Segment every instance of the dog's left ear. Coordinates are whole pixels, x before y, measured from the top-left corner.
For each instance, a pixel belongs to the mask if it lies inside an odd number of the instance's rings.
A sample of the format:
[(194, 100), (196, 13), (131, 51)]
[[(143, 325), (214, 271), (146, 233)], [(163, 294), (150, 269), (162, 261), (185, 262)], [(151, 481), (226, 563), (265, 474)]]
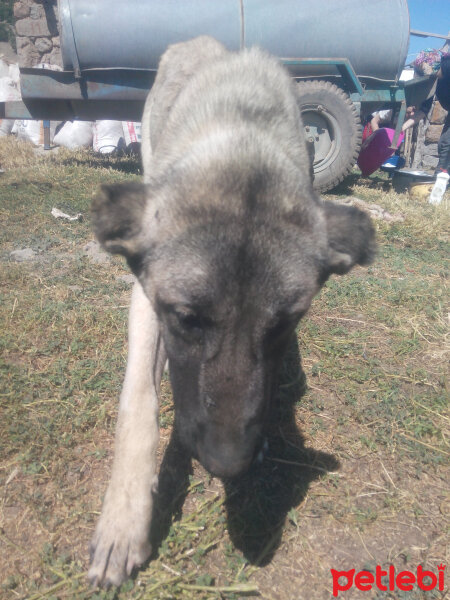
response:
[(325, 201), (321, 204), (326, 218), (328, 241), (328, 264), (326, 268), (325, 279), (332, 273), (342, 274), (347, 273), (355, 264), (366, 265), (373, 261), (376, 249), (374, 229), (370, 217), (364, 212), (353, 206), (341, 205)]
[(92, 205), (92, 219), (94, 231), (98, 240), (108, 252), (121, 254), (125, 256), (130, 264), (137, 261), (139, 256), (143, 251), (143, 244), (144, 240), (143, 231), (144, 214), (148, 199), (148, 190), (145, 184), (134, 182), (112, 185), (103, 185), (100, 191), (94, 198)]

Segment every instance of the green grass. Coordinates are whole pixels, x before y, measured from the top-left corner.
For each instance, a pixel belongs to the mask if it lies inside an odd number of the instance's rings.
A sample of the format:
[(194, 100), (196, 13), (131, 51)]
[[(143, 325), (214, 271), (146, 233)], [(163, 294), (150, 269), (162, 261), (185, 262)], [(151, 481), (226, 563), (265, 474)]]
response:
[[(114, 258), (103, 264), (92, 264), (83, 247), (93, 238), (89, 220), (90, 201), (99, 184), (141, 177), (137, 159), (98, 157), (85, 151), (37, 157), (30, 147), (10, 139), (0, 142), (0, 163), (6, 171), (0, 178), (0, 350), (0, 432), (1, 460), (0, 559), (3, 573), (0, 598), (240, 598), (257, 595), (268, 599), (313, 598), (331, 597), (330, 568), (361, 570), (366, 563), (415, 567), (420, 563), (432, 569), (447, 559), (449, 430), (447, 321), (448, 219), (446, 209), (416, 202), (370, 180), (356, 181), (340, 195), (352, 194), (404, 217), (402, 223), (376, 222), (379, 247), (378, 258), (372, 266), (329, 280), (297, 331), (305, 384), (296, 347), (285, 364), (279, 392), (280, 414), (272, 433), (269, 459), (238, 486), (222, 485), (195, 464), (193, 472), (185, 472), (181, 488), (168, 488), (168, 515), (162, 501), (158, 550), (153, 560), (119, 590), (93, 591), (86, 582), (87, 546), (99, 513), (111, 462), (117, 402), (126, 362), (126, 325), (130, 286), (119, 278), (127, 271), (122, 261)], [(170, 385), (165, 377), (161, 394), (161, 462), (169, 441), (173, 420)], [(10, 252), (27, 247), (38, 253), (32, 262), (12, 262)], [(51, 216), (53, 206), (71, 214), (82, 213), (83, 221), (66, 222)]]

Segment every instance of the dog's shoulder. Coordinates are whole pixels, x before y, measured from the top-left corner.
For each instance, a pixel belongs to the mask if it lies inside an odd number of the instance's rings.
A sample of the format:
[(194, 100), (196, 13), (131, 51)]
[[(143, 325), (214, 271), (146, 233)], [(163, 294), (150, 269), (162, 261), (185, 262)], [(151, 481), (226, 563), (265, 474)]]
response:
[(210, 36), (201, 36), (191, 40), (170, 45), (161, 57), (156, 78), (146, 102), (143, 117), (143, 149), (144, 155), (151, 153), (151, 149), (156, 146), (167, 121), (172, 108), (175, 104), (179, 95), (191, 79), (203, 68), (228, 54), (226, 48), (219, 42)]

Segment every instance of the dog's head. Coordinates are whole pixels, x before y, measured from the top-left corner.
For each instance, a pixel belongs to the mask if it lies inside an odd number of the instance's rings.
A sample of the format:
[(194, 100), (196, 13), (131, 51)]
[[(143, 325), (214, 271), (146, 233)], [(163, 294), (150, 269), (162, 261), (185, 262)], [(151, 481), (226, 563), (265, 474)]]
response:
[(220, 200), (211, 199), (211, 187), (204, 177), (201, 191), (196, 181), (187, 179), (170, 185), (127, 184), (103, 187), (93, 205), (94, 226), (99, 240), (107, 250), (123, 254), (142, 285), (158, 316), (169, 360), (178, 431), (187, 447), (212, 474), (225, 477), (233, 476), (245, 470), (259, 451), (268, 417), (276, 371), (290, 337), (300, 319), (308, 309), (313, 298), (330, 274), (347, 272), (356, 264), (367, 264), (371, 260), (374, 248), (373, 231), (369, 218), (357, 209), (319, 201), (309, 187), (304, 189), (271, 180), (266, 173), (242, 184), (237, 176), (220, 180)]

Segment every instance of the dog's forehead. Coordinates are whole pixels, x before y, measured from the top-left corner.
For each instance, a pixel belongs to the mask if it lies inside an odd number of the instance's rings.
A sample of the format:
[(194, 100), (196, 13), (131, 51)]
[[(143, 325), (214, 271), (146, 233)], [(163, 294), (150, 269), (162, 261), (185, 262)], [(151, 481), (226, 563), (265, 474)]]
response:
[(224, 228), (219, 225), (204, 227), (178, 237), (159, 249), (157, 257), (151, 264), (149, 277), (158, 296), (165, 304), (204, 307), (217, 307), (229, 302), (240, 308), (257, 301), (263, 310), (265, 306), (269, 312), (280, 310), (285, 306), (295, 308), (295, 303), (309, 303), (312, 296), (316, 293), (320, 259), (320, 253), (311, 236), (303, 235), (300, 240), (298, 231), (289, 231), (288, 225), (282, 230), (276, 227), (259, 227), (251, 236), (248, 229), (236, 223), (233, 227)]

